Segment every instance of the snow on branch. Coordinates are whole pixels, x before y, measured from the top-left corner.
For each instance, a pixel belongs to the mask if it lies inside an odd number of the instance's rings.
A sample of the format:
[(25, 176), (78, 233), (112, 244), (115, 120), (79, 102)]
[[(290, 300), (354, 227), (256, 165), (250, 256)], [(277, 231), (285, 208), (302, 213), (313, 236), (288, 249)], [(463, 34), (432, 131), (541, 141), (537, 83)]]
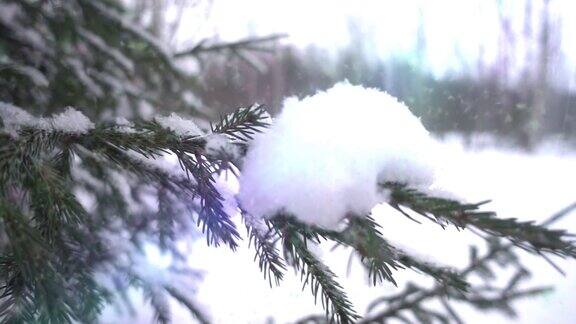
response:
[[(535, 254), (548, 253), (564, 257), (576, 257), (574, 245), (568, 233), (512, 219), (498, 219), (494, 213), (480, 210), (481, 203), (475, 204), (463, 203), (447, 197), (449, 193), (434, 190), (435, 158), (441, 152), (437, 143), (405, 105), (386, 93), (353, 85), (346, 82), (312, 96), (301, 99), (291, 98), (285, 101), (283, 111), (263, 134), (255, 136), (248, 150), (241, 172), (238, 200), (247, 224), (258, 224), (257, 219), (269, 226), (251, 226), (255, 238), (280, 241), (282, 245), (286, 262), (302, 273), (304, 284), (312, 282), (312, 292), (316, 297), (321, 290), (327, 317), (343, 322), (355, 321), (357, 316), (346, 295), (329, 269), (307, 249), (307, 241), (318, 243), (325, 239), (353, 248), (360, 257), (374, 285), (384, 280), (395, 283), (391, 271), (408, 268), (436, 279), (438, 289), (432, 293), (449, 291), (456, 296), (465, 296), (467, 291), (473, 288), (466, 280), (466, 273), (425, 261), (389, 243), (380, 233), (378, 224), (369, 214), (378, 203), (387, 203), (404, 215), (415, 221), (403, 208), (406, 208), (443, 226), (452, 224), (460, 228), (470, 228), (487, 234), (487, 239), (501, 237), (509, 239), (517, 246)], [(260, 267), (268, 276), (273, 275), (278, 282), (281, 278), (283, 261), (269, 245), (260, 247), (256, 254)], [(415, 309), (421, 314), (438, 318), (436, 313)]]
[(67, 107), (64, 112), (55, 115), (51, 117), (36, 118), (20, 108), (11, 104), (0, 102), (0, 118), (3, 124), (3, 128), (8, 134), (15, 135), (21, 129), (26, 127), (35, 128), (46, 131), (58, 131), (73, 134), (86, 134), (89, 130), (94, 129), (95, 124), (79, 111), (71, 107)]
[[(131, 123), (121, 119), (116, 123), (103, 123), (96, 125), (80, 112), (72, 108), (67, 108), (64, 112), (48, 117), (36, 118), (16, 106), (2, 103), (0, 114), (2, 125), (0, 132), (7, 133), (8, 138), (0, 138), (10, 143), (0, 151), (5, 158), (0, 165), (0, 172), (3, 179), (20, 179), (20, 175), (28, 172), (21, 160), (29, 158), (49, 161), (54, 152), (63, 156), (62, 160), (66, 161), (73, 155), (88, 157), (96, 164), (104, 164), (103, 169), (114, 167), (155, 183), (179, 196), (183, 190), (193, 198), (198, 197), (198, 221), (210, 244), (218, 245), (224, 243), (234, 248), (239, 235), (223, 205), (223, 198), (214, 181), (215, 173), (230, 168), (238, 157), (238, 139), (246, 138), (246, 130), (257, 132), (257, 128), (266, 125), (260, 122), (262, 111), (249, 108), (242, 109), (223, 119), (227, 123), (214, 125), (212, 132), (202, 130), (190, 119), (186, 119), (175, 114), (165, 117), (157, 117), (151, 121), (143, 121)], [(173, 173), (154, 162), (167, 154), (171, 154), (176, 157), (183, 172)]]
[(193, 120), (183, 118), (175, 113), (173, 113), (168, 116), (162, 117), (155, 117), (155, 121), (159, 123), (163, 128), (169, 129), (175, 133), (180, 136), (199, 136), (203, 135), (203, 133)]
[(406, 207), (442, 225), (449, 223), (458, 227), (476, 229), (492, 236), (507, 237), (518, 246), (534, 253), (544, 252), (566, 257), (576, 257), (576, 248), (565, 231), (546, 229), (529, 222), (497, 218), (495, 213), (480, 210), (482, 203), (470, 204), (446, 198), (447, 193), (433, 190), (435, 169), (441, 165), (434, 162), (441, 152), (438, 144), (405, 105), (385, 92), (346, 83), (339, 83), (327, 91), (299, 100), (293, 97), (285, 101), (283, 111), (264, 135), (256, 137), (246, 156), (241, 175), (239, 201), (248, 214), (268, 220), (279, 215), (288, 215), (305, 224), (330, 230), (338, 229), (346, 218), (367, 215), (377, 204), (386, 202), (403, 214), (411, 218), (402, 208)]
[(261, 217), (269, 217), (283, 209), (305, 223), (334, 229), (348, 213), (366, 215), (376, 204), (387, 201), (387, 191), (378, 187), (378, 181), (382, 179), (404, 183), (417, 187), (428, 187), (433, 183), (434, 168), (431, 162), (435, 143), (420, 122), (405, 105), (387, 93), (346, 83), (341, 83), (326, 91), (300, 100), (293, 98), (286, 100), (281, 114), (263, 136), (257, 137), (248, 152), (242, 172), (239, 198), (242, 205), (249, 213)]

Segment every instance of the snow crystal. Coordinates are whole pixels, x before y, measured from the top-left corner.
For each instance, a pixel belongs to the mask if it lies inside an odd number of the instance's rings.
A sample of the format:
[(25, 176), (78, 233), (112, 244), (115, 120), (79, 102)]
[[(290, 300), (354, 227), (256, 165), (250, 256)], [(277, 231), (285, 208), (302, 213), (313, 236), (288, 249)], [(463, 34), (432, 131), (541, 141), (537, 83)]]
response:
[(155, 120), (157, 122), (164, 128), (169, 129), (178, 135), (183, 136), (200, 136), (204, 135), (202, 131), (196, 124), (194, 121), (187, 119), (181, 117), (175, 113), (172, 113), (171, 115), (164, 117), (156, 117)]
[(428, 132), (406, 106), (390, 95), (379, 90), (354, 86), (346, 82), (335, 85), (331, 89), (303, 99), (291, 98), (286, 100), (281, 114), (264, 134), (257, 136), (247, 154), (240, 181), (241, 186), (238, 198), (243, 208), (258, 217), (269, 217), (279, 211), (285, 211), (293, 215), (303, 222), (327, 228), (336, 228), (341, 219), (350, 214), (362, 215), (368, 213), (376, 204), (386, 201), (387, 193), (378, 188), (378, 182), (387, 181), (403, 182), (418, 188), (428, 188), (433, 183), (436, 142), (430, 138)]
[(93, 123), (83, 114), (79, 111), (71, 107), (67, 107), (65, 111), (59, 114), (57, 114), (49, 118), (41, 118), (39, 121), (39, 128), (44, 129), (50, 131), (60, 131), (68, 133), (79, 134), (84, 134), (95, 127), (94, 123)]

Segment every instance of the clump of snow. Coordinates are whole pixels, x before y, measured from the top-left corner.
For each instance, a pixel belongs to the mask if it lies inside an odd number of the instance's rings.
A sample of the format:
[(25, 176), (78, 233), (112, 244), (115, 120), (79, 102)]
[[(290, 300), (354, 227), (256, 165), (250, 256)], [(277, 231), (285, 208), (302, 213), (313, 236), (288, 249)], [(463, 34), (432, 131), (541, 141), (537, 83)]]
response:
[(355, 86), (345, 82), (336, 85), (331, 89), (303, 99), (290, 98), (285, 101), (282, 112), (269, 129), (255, 139), (247, 154), (240, 180), (241, 187), (238, 197), (242, 207), (250, 213), (260, 217), (269, 217), (281, 210), (293, 215), (303, 222), (327, 228), (336, 228), (341, 219), (348, 214), (365, 215), (377, 204), (386, 201), (387, 193), (379, 188), (378, 183), (386, 181), (403, 182), (417, 188), (429, 188), (434, 180), (434, 162), (436, 144), (418, 118), (413, 115), (407, 107), (392, 96), (379, 90)]
[(2, 121), (3, 125), (3, 130), (7, 133), (13, 136), (17, 136), (17, 131), (23, 126), (31, 126), (36, 123), (36, 119), (31, 115), (27, 112), (20, 108), (11, 104), (0, 101), (0, 117)]
[(132, 126), (132, 124), (129, 120), (124, 117), (116, 117), (114, 120), (116, 124), (116, 125), (121, 126)]
[(254, 231), (254, 233), (260, 237), (264, 237), (268, 234), (269, 230), (269, 229), (263, 219), (259, 217), (255, 216), (251, 214), (244, 214), (244, 219), (245, 223), (250, 229)]
[(67, 107), (65, 111), (59, 114), (57, 114), (49, 118), (41, 118), (39, 121), (39, 128), (51, 131), (59, 131), (76, 134), (84, 134), (95, 127), (94, 123), (79, 111), (71, 107)]
[(200, 136), (204, 135), (201, 129), (197, 126), (195, 122), (191, 120), (183, 118), (175, 113), (172, 113), (171, 115), (163, 117), (156, 117), (155, 120), (157, 122), (164, 128), (168, 129), (180, 136)]
[(262, 122), (264, 122), (266, 124), (270, 125), (272, 124), (274, 120), (270, 114), (266, 111), (263, 111), (262, 116)]
[(212, 134), (206, 138), (206, 144), (205, 148), (208, 155), (216, 155), (222, 152), (233, 158), (236, 158), (240, 156), (240, 154), (238, 146), (233, 144), (227, 136), (223, 134)]
[(114, 119), (115, 125), (115, 129), (120, 132), (123, 133), (135, 133), (136, 131), (134, 128), (134, 124), (130, 121), (128, 120), (124, 117), (117, 117)]
[(23, 127), (29, 127), (42, 129), (48, 131), (58, 131), (75, 134), (84, 134), (95, 127), (94, 123), (89, 120), (86, 116), (79, 111), (71, 107), (67, 107), (65, 111), (59, 114), (54, 115), (51, 117), (36, 118), (22, 109), (11, 104), (0, 102), (0, 117), (3, 122), (3, 130), (13, 136), (17, 136), (17, 132)]

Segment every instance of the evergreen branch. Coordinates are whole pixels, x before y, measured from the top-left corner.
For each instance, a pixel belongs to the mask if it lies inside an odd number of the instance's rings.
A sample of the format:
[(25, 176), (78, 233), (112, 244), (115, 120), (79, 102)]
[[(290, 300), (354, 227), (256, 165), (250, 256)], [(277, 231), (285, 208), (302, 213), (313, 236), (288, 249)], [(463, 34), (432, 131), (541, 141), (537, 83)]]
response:
[(176, 215), (176, 211), (168, 198), (168, 193), (166, 189), (160, 188), (158, 191), (158, 214), (157, 218), (158, 220), (157, 225), (158, 227), (159, 245), (161, 249), (166, 249), (168, 246), (167, 239), (174, 237), (174, 215)]
[[(437, 284), (434, 288), (426, 289), (410, 284), (401, 292), (394, 296), (380, 298), (372, 302), (368, 309), (369, 312), (381, 304), (388, 304), (386, 309), (374, 315), (365, 317), (360, 323), (383, 323), (392, 318), (401, 318), (402, 312), (411, 310), (426, 301), (437, 297), (444, 301), (448, 316), (452, 317), (455, 322), (459, 323), (459, 317), (449, 305), (447, 299), (456, 299), (481, 309), (499, 309), (510, 315), (514, 315), (510, 302), (521, 298), (549, 292), (550, 288), (545, 287), (517, 290), (517, 286), (526, 273), (526, 269), (520, 268), (516, 275), (512, 277), (508, 284), (501, 288), (491, 288), (499, 294), (495, 296), (483, 296), (481, 287), (471, 286), (466, 293), (451, 290), (447, 287)], [(494, 275), (488, 265), (491, 261), (498, 264), (505, 260), (516, 263), (516, 256), (510, 251), (516, 246), (512, 244), (500, 244), (498, 240), (488, 241), (489, 249), (485, 255), (478, 257), (475, 247), (471, 249), (469, 265), (458, 273), (462, 279), (474, 273), (487, 280), (494, 279)], [(568, 214), (576, 208), (576, 204), (573, 204), (550, 217), (543, 224), (550, 225)]]
[(78, 0), (81, 5), (89, 7), (93, 9), (105, 19), (141, 40), (157, 53), (162, 62), (176, 77), (184, 77), (184, 72), (175, 65), (172, 54), (168, 52), (168, 51), (161, 41), (141, 28), (136, 28), (133, 24), (120, 14), (111, 8), (106, 6), (108, 5), (99, 0)]
[(165, 284), (164, 288), (172, 297), (186, 307), (195, 318), (202, 324), (206, 324), (210, 323), (205, 314), (195, 305), (193, 301), (184, 294), (174, 287), (166, 285)]
[[(75, 320), (86, 320), (95, 318), (101, 309), (103, 293), (94, 282), (89, 265), (81, 263), (78, 259), (78, 248), (89, 249), (70, 233), (67, 244), (58, 243), (58, 250), (54, 251), (53, 245), (46, 241), (40, 231), (28, 224), (28, 220), (17, 210), (8, 206), (4, 202), (0, 202), (0, 210), (10, 244), (4, 248), (0, 257), (0, 265), (3, 269), (0, 273), (0, 303), (2, 310), (0, 317), (1, 321), (22, 320), (29, 322), (58, 323), (71, 323)], [(38, 276), (39, 271), (42, 275)]]
[(254, 260), (258, 259), (258, 265), (261, 271), (264, 275), (264, 279), (268, 279), (271, 288), (273, 280), (276, 285), (279, 285), (284, 276), (283, 272), (287, 269), (283, 261), (279, 254), (278, 250), (275, 246), (275, 243), (278, 238), (274, 238), (271, 231), (266, 234), (262, 234), (256, 229), (248, 227), (249, 235), (249, 245), (254, 244), (255, 250), (255, 255)]
[(234, 249), (237, 245), (235, 241), (239, 236), (235, 226), (223, 209), (222, 198), (219, 192), (214, 186), (214, 179), (212, 175), (214, 165), (204, 156), (199, 153), (203, 151), (204, 141), (195, 137), (187, 137), (180, 140), (169, 139), (162, 148), (155, 150), (148, 150), (148, 146), (134, 146), (134, 143), (117, 145), (124, 149), (131, 149), (136, 151), (145, 156), (148, 155), (154, 157), (154, 154), (159, 154), (165, 149), (175, 154), (178, 158), (181, 167), (186, 173), (188, 177), (188, 181), (194, 181), (195, 187), (195, 194), (200, 197), (200, 203), (201, 209), (198, 219), (198, 225), (202, 224), (202, 231), (206, 233), (207, 241), (210, 244), (219, 245), (221, 241)]
[(244, 49), (259, 51), (264, 51), (267, 49), (254, 46), (259, 45), (263, 43), (267, 43), (274, 42), (280, 39), (287, 37), (289, 35), (283, 34), (275, 34), (262, 37), (254, 38), (250, 38), (233, 42), (216, 44), (215, 45), (205, 46), (206, 41), (201, 41), (195, 46), (189, 49), (180, 52), (173, 55), (177, 58), (187, 56), (191, 56), (198, 55), (203, 53), (212, 52), (222, 51), (227, 50), (232, 51), (236, 51)]
[[(214, 185), (213, 173), (227, 166), (226, 161), (217, 160), (207, 155), (205, 150), (206, 140), (203, 136), (182, 136), (162, 127), (157, 122), (141, 122), (129, 127), (131, 131), (121, 130), (115, 125), (99, 125), (85, 134), (78, 134), (36, 129), (32, 126), (26, 126), (21, 130), (22, 140), (30, 155), (36, 156), (42, 153), (47, 154), (58, 146), (70, 146), (74, 144), (80, 145), (97, 154), (102, 154), (108, 159), (133, 171), (159, 178), (158, 172), (152, 172), (128, 159), (123, 152), (132, 151), (146, 158), (156, 158), (167, 153), (173, 153), (178, 157), (180, 165), (187, 175), (189, 180), (194, 180), (194, 194), (200, 198), (201, 210), (199, 214), (198, 221), (206, 235), (208, 243), (218, 245), (221, 241), (234, 249), (237, 245), (235, 241), (239, 236), (235, 227), (227, 214), (223, 210), (222, 197)], [(214, 129), (216, 133), (225, 134), (236, 139), (245, 140), (266, 125), (264, 121), (266, 114), (260, 105), (238, 110), (239, 111), (222, 120)], [(19, 160), (18, 154), (12, 156), (14, 160)], [(5, 167), (14, 167), (11, 163)]]
[(31, 321), (35, 318), (36, 308), (34, 302), (34, 295), (29, 289), (29, 277), (32, 276), (35, 270), (30, 260), (34, 260), (34, 250), (30, 249), (33, 243), (42, 242), (42, 237), (27, 225), (22, 214), (3, 199), (0, 198), (0, 215), (4, 224), (4, 230), (8, 238), (12, 244), (8, 248), (4, 248), (0, 257), (0, 265), (3, 269), (0, 273), (0, 318), (3, 322), (18, 321)]
[(265, 110), (263, 105), (252, 105), (251, 107), (241, 108), (236, 111), (235, 112), (224, 117), (221, 117), (219, 123), (212, 125), (212, 131), (215, 133), (227, 135), (236, 140), (243, 142), (250, 141), (255, 134), (261, 132), (263, 128), (267, 127), (269, 124), (269, 115)]
[(349, 217), (349, 223), (345, 230), (338, 232), (317, 228), (300, 223), (292, 217), (285, 215), (277, 215), (273, 220), (273, 224), (281, 232), (287, 230), (297, 232), (306, 239), (319, 242), (320, 238), (332, 240), (343, 245), (352, 247), (361, 257), (363, 263), (368, 270), (369, 276), (374, 285), (385, 280), (396, 284), (391, 271), (407, 268), (416, 270), (432, 277), (443, 285), (459, 290), (466, 291), (468, 284), (453, 270), (446, 267), (441, 267), (422, 261), (395, 247), (383, 238), (379, 230), (379, 225), (369, 216), (358, 217), (354, 216)]
[(112, 60), (121, 68), (128, 73), (133, 73), (134, 69), (134, 63), (119, 50), (119, 49), (109, 46), (104, 39), (100, 38), (99, 36), (84, 28), (80, 27), (76, 27), (78, 34), (84, 39), (93, 47), (98, 51)]
[(576, 248), (572, 242), (566, 239), (572, 235), (563, 230), (553, 230), (537, 225), (532, 222), (521, 222), (514, 218), (502, 219), (496, 217), (495, 213), (479, 211), (479, 207), (485, 202), (474, 204), (463, 204), (453, 200), (442, 198), (432, 197), (413, 189), (409, 188), (405, 185), (396, 183), (383, 183), (383, 187), (391, 191), (391, 204), (405, 206), (424, 216), (432, 215), (439, 223), (446, 222), (460, 228), (474, 228), (492, 236), (507, 238), (517, 246), (521, 248), (536, 254), (549, 253), (563, 257), (569, 257), (576, 258)]
[(46, 241), (52, 244), (56, 241), (56, 237), (70, 228), (70, 226), (76, 226), (81, 223), (86, 214), (85, 210), (76, 199), (61, 183), (62, 180), (55, 174), (54, 170), (45, 165), (39, 166), (35, 173), (38, 178), (31, 178), (29, 183), (25, 183), (25, 187), (30, 194), (31, 203), (30, 206), (33, 211), (33, 215), (32, 220)]
[(316, 299), (320, 291), (321, 295), (322, 304), (326, 311), (326, 315), (333, 321), (340, 323), (352, 323), (359, 318), (339, 283), (335, 279), (335, 274), (319, 260), (307, 249), (306, 244), (299, 233), (286, 230), (282, 230), (284, 252), (297, 271), (300, 271), (301, 277), (304, 281), (304, 286), (309, 283), (313, 294)]
[[(80, 132), (66, 131), (65, 127), (55, 126), (56, 119), (32, 120), (22, 125), (10, 124), (18, 133), (0, 133), (0, 219), (7, 244), (0, 255), (0, 320), (23, 320), (28, 322), (67, 323), (75, 321), (91, 322), (99, 312), (106, 292), (94, 282), (93, 269), (96, 264), (115, 262), (114, 251), (106, 251), (102, 234), (119, 223), (132, 229), (132, 243), (138, 244), (140, 232), (150, 233), (151, 225), (156, 224), (154, 232), (164, 247), (171, 248), (178, 212), (172, 208), (177, 200), (185, 207), (189, 207), (198, 214), (198, 220), (210, 244), (226, 243), (234, 249), (239, 236), (234, 225), (224, 210), (221, 196), (214, 184), (214, 170), (222, 167), (222, 162), (206, 152), (206, 136), (181, 136), (155, 122), (138, 122), (131, 125), (100, 124)], [(111, 171), (118, 170), (117, 175), (133, 175), (135, 180), (158, 189), (159, 212), (148, 215), (136, 215), (128, 207), (131, 198), (113, 188), (108, 194), (97, 187), (92, 187), (99, 198), (110, 197), (98, 212), (99, 218), (86, 217), (87, 213), (71, 191), (82, 182), (71, 171), (82, 166), (95, 173), (98, 180), (112, 188), (116, 185)], [(249, 112), (234, 118), (222, 130), (232, 135), (235, 131), (256, 130), (260, 118), (255, 109)], [(182, 177), (170, 173), (145, 160), (159, 158), (168, 153), (177, 155), (183, 171)], [(279, 280), (283, 266), (276, 250), (271, 250), (270, 246), (260, 243), (261, 257), (269, 259), (272, 264), (268, 269)], [(147, 289), (160, 322), (167, 322), (170, 318), (162, 298), (154, 289)], [(189, 307), (193, 305), (172, 289), (169, 294)], [(252, 123), (246, 128), (242, 128), (241, 122)], [(199, 317), (199, 310), (189, 309)], [(110, 217), (106, 211), (113, 211)]]
[(139, 285), (143, 288), (145, 298), (148, 300), (154, 311), (155, 315), (155, 319), (157, 323), (164, 324), (169, 324), (171, 316), (167, 298), (166, 297), (163, 290), (161, 288), (154, 285), (143, 282)]
[(348, 245), (353, 246), (368, 263), (368, 268), (374, 284), (385, 279), (395, 284), (395, 282), (391, 275), (390, 267), (395, 270), (405, 267), (416, 270), (434, 278), (440, 283), (456, 289), (465, 291), (469, 285), (451, 269), (444, 267), (440, 267), (427, 262), (422, 261), (400, 249), (393, 246), (383, 238), (379, 230), (379, 225), (369, 216), (364, 217), (354, 217), (350, 218), (348, 227), (342, 234), (347, 237)]
[(85, 161), (91, 161), (91, 167), (95, 167), (99, 164), (105, 165), (109, 168), (129, 172), (136, 176), (141, 180), (148, 183), (156, 183), (160, 189), (168, 191), (180, 197), (187, 199), (192, 199), (197, 196), (195, 181), (182, 176), (176, 175), (163, 169), (152, 166), (136, 155), (128, 154), (134, 151), (125, 151), (112, 147), (106, 149), (99, 152), (106, 159), (100, 159), (100, 155), (96, 155), (80, 146), (75, 149)]
[[(434, 288), (428, 289), (420, 288), (413, 285), (408, 285), (404, 291), (393, 297), (383, 297), (372, 302), (368, 309), (371, 310), (383, 303), (388, 304), (385, 310), (373, 316), (367, 316), (359, 323), (383, 323), (392, 318), (397, 318), (402, 315), (402, 311), (411, 311), (420, 307), (420, 304), (429, 299), (439, 297), (448, 297), (459, 296), (461, 300), (465, 300), (466, 293), (462, 294), (449, 293), (449, 289), (442, 285), (437, 284)], [(467, 275), (476, 271), (490, 261), (495, 260), (502, 250), (499, 248), (493, 248), (480, 260), (471, 264), (464, 270), (459, 273), (462, 278), (466, 278)], [(469, 287), (468, 291), (472, 291), (476, 287)]]
[[(87, 133), (82, 135), (36, 130), (29, 127), (23, 131), (25, 144), (33, 154), (40, 154), (39, 150), (48, 151), (53, 149), (54, 145), (63, 144), (79, 144), (91, 151), (98, 152), (120, 165), (130, 165), (130, 169), (142, 171), (142, 167), (129, 160), (121, 153), (127, 151), (133, 151), (148, 158), (155, 158), (166, 153), (174, 153), (179, 159), (180, 164), (188, 176), (189, 181), (193, 178), (195, 185), (195, 193), (200, 197), (202, 209), (199, 215), (199, 220), (210, 244), (218, 245), (221, 241), (227, 244), (232, 248), (236, 247), (235, 239), (239, 237), (234, 225), (223, 210), (222, 198), (213, 184), (214, 180), (212, 174), (220, 162), (208, 159), (205, 155), (206, 140), (197, 136), (178, 136), (172, 132), (164, 129), (154, 122), (145, 122), (134, 126), (134, 132), (122, 132), (113, 127), (101, 125)], [(234, 118), (231, 127), (221, 129), (231, 134), (235, 134), (235, 128), (245, 134), (246, 130), (239, 124), (243, 121), (250, 123), (259, 120), (249, 118), (254, 115), (252, 109), (246, 114), (240, 114), (244, 119)], [(257, 130), (256, 125), (251, 124), (248, 129)], [(56, 144), (47, 146), (50, 141)]]
[(202, 231), (205, 232), (208, 244), (213, 244), (217, 246), (222, 242), (226, 244), (234, 250), (237, 246), (235, 240), (240, 237), (233, 222), (223, 209), (222, 196), (214, 186), (214, 180), (212, 176), (211, 166), (207, 160), (199, 154), (191, 156), (184, 152), (178, 150), (174, 152), (178, 158), (182, 169), (193, 176), (197, 184), (197, 192), (201, 199), (200, 203), (201, 209), (198, 219), (198, 225), (202, 224)]

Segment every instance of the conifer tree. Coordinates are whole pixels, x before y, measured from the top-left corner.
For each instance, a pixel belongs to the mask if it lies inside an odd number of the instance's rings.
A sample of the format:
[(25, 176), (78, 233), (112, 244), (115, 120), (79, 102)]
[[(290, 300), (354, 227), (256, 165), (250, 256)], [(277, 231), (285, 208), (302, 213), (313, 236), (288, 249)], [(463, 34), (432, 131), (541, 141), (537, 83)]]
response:
[[(173, 267), (170, 281), (142, 272), (142, 246), (150, 241), (178, 257), (177, 239), (198, 229), (208, 244), (234, 250), (239, 244), (241, 230), (231, 221), (232, 216), (216, 180), (222, 172), (243, 173), (243, 158), (254, 136), (269, 126), (270, 118), (261, 104), (241, 108), (210, 123), (209, 112), (193, 97), (200, 80), (180, 68), (177, 58), (216, 54), (222, 50), (241, 55), (246, 51), (261, 49), (262, 43), (277, 39), (269, 37), (226, 44), (201, 44), (180, 53), (173, 53), (163, 42), (130, 19), (130, 12), (115, 0), (80, 0), (56, 1), (8, 0), (0, 3), (0, 219), (0, 321), (8, 323), (63, 323), (96, 321), (104, 305), (117, 302), (130, 286), (143, 290), (160, 323), (170, 322), (169, 298), (180, 301), (199, 322), (209, 322), (209, 314), (204, 314), (179, 283), (195, 278), (193, 271), (181, 265)], [(296, 269), (327, 312), (322, 316), (308, 319), (320, 322), (383, 322), (391, 318), (405, 320), (408, 312), (421, 322), (460, 322), (449, 300), (463, 301), (480, 309), (500, 308), (512, 313), (511, 300), (538, 293), (543, 289), (520, 290), (517, 285), (527, 272), (514, 255), (518, 248), (540, 256), (576, 257), (576, 251), (566, 231), (547, 229), (547, 225), (502, 218), (481, 209), (482, 203), (470, 204), (431, 195), (402, 182), (382, 182), (377, 185), (391, 194), (387, 202), (402, 215), (413, 218), (414, 213), (444, 227), (451, 226), (481, 232), (489, 244), (487, 255), (471, 250), (470, 266), (461, 271), (428, 263), (392, 245), (381, 235), (378, 224), (371, 215), (348, 215), (338, 231), (305, 223), (285, 210), (261, 220), (240, 206), (259, 267), (271, 285), (278, 285), (289, 267)], [(409, 269), (435, 278), (437, 286), (431, 290), (411, 285), (394, 296), (377, 299), (372, 306), (384, 311), (364, 318), (357, 312), (332, 271), (309, 248), (309, 243), (329, 241), (352, 248), (361, 258), (374, 286), (384, 281), (395, 283), (394, 272)], [(505, 288), (493, 288), (496, 296), (466, 282), (470, 272), (492, 278), (491, 261), (515, 263), (519, 272)], [(442, 312), (426, 308), (419, 303), (428, 298), (440, 298), (446, 310)], [(171, 169), (161, 162), (169, 155), (177, 160), (177, 169)]]

